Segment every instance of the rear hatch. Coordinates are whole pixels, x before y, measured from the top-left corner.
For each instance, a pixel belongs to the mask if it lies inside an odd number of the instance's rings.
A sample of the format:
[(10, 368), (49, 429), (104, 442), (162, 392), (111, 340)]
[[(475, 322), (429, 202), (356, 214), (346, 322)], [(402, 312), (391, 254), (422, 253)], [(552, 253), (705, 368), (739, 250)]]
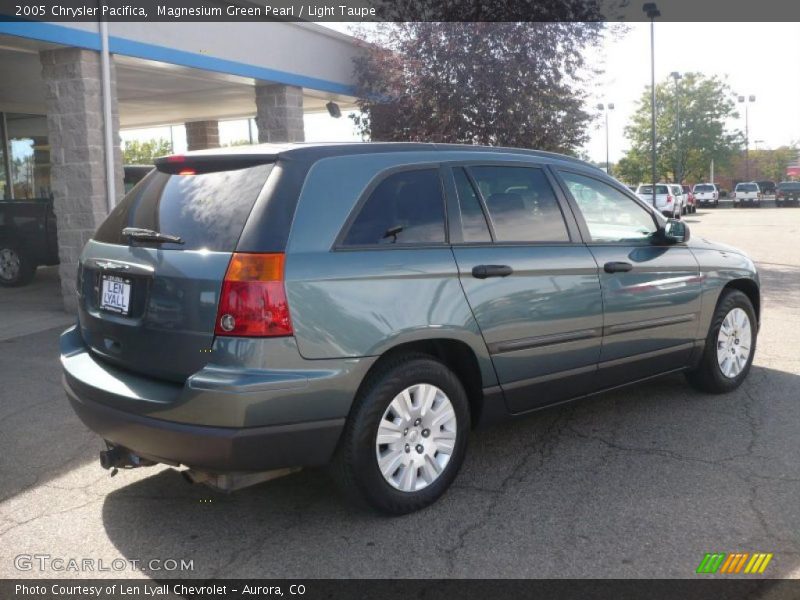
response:
[(708, 185), (697, 185), (694, 189), (694, 194), (695, 198), (700, 199), (713, 199), (715, 190), (714, 186)]
[(83, 339), (94, 354), (104, 360), (131, 371), (173, 381), (182, 381), (205, 365), (213, 339), (218, 299), (226, 270), (248, 217), (272, 170), (271, 157), (246, 158), (200, 155), (196, 157), (173, 157), (163, 162), (128, 193), (112, 212), (83, 251), (78, 277), (80, 327)]
[[(666, 201), (669, 194), (668, 186), (664, 185), (656, 185), (656, 197), (655, 208), (661, 209), (666, 206)], [(653, 186), (649, 185), (641, 185), (637, 192), (638, 197), (648, 204), (653, 205)]]
[(792, 198), (796, 198), (800, 197), (800, 182), (782, 182), (777, 187), (778, 192), (785, 197)]

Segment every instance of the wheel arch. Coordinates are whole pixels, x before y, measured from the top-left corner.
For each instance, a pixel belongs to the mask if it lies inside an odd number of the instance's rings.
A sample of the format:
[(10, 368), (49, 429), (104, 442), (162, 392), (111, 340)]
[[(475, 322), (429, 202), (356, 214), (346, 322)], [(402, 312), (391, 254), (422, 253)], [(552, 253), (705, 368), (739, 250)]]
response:
[(725, 290), (731, 289), (740, 291), (748, 297), (753, 305), (756, 315), (756, 320), (760, 323), (761, 306), (760, 293), (760, 289), (758, 284), (754, 280), (746, 278), (740, 278), (728, 282), (721, 291), (720, 295), (720, 299)]
[(357, 394), (361, 392), (362, 388), (374, 372), (382, 367), (385, 363), (405, 354), (423, 354), (428, 355), (440, 361), (453, 371), (459, 379), (464, 387), (469, 402), (471, 421), (473, 425), (479, 422), (483, 409), (483, 387), (487, 385), (482, 374), (479, 359), (472, 347), (464, 341), (452, 338), (432, 338), (399, 343), (384, 351), (368, 370), (359, 386)]

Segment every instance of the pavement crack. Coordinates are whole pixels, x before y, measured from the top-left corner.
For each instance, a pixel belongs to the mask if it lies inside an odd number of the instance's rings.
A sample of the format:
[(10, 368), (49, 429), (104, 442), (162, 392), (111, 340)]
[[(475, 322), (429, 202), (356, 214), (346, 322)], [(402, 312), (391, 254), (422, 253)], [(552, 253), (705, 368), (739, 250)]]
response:
[[(523, 481), (525, 468), (534, 457), (538, 456), (536, 468), (541, 467), (550, 455), (558, 440), (574, 415), (575, 408), (570, 408), (557, 415), (545, 429), (542, 434), (523, 447), (525, 451), (496, 488), (482, 488), (481, 491), (487, 492), (489, 496), (484, 508), (475, 520), (461, 528), (456, 534), (456, 543), (450, 547), (443, 550), (447, 564), (448, 575), (454, 576), (456, 561), (456, 555), (465, 547), (468, 536), (485, 524), (492, 514), (505, 493), (513, 483)], [(462, 486), (473, 490), (475, 486)]]

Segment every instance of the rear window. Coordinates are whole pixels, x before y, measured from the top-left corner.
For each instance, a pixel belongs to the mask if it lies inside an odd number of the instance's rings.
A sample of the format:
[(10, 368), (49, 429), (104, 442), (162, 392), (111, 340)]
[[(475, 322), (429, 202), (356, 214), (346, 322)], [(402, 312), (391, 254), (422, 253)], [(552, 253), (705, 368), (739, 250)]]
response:
[(800, 190), (800, 182), (783, 182), (777, 185), (778, 189), (783, 190)]
[(751, 183), (744, 183), (742, 184), (737, 184), (735, 190), (738, 191), (750, 192), (754, 192), (758, 191), (758, 185)]
[(125, 227), (138, 227), (181, 237), (184, 244), (166, 243), (156, 244), (140, 241), (133, 242), (138, 246), (155, 246), (167, 249), (225, 251), (234, 251), (248, 216), (272, 168), (271, 163), (248, 168), (191, 175), (172, 175), (154, 170), (126, 195), (96, 232), (95, 241), (128, 246), (130, 240), (121, 233)]
[[(652, 194), (653, 190), (651, 185), (639, 186), (638, 193), (643, 194)], [(656, 185), (656, 195), (665, 195), (669, 193), (667, 186), (663, 185)]]
[(697, 193), (712, 192), (716, 191), (713, 185), (704, 185), (700, 184), (702, 185), (696, 185), (694, 188), (694, 192)]

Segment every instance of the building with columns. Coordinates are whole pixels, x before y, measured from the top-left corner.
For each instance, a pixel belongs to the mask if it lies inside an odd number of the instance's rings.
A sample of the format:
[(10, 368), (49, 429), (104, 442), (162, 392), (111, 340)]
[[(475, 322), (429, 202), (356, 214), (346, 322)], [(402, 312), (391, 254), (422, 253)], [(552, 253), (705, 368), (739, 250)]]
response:
[(184, 123), (189, 150), (219, 147), (219, 120), (255, 117), (259, 142), (292, 142), (304, 140), (304, 113), (325, 111), (326, 103), (334, 101), (344, 110), (354, 105), (352, 69), (359, 47), (354, 38), (313, 23), (267, 22), (187, 23), (172, 22), (108, 23), (105, 30), (97, 23), (0, 22), (0, 200), (39, 200), (52, 197), (57, 220), (62, 293), (68, 311), (74, 304), (74, 282), (80, 250), (124, 192), (119, 130)]

